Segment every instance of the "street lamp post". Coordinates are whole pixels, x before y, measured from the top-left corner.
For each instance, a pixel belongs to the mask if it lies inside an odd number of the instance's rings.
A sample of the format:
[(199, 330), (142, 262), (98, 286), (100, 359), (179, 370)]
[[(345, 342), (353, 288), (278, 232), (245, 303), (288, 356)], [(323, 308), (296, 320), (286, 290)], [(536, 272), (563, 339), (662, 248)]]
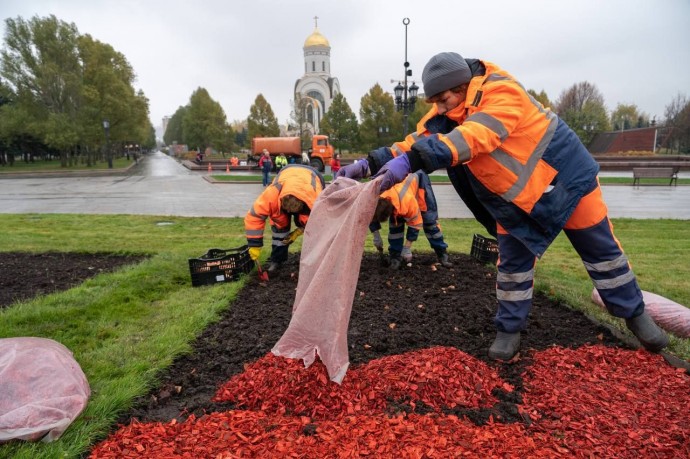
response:
[(105, 119), (103, 121), (103, 126), (105, 134), (106, 144), (106, 155), (109, 169), (112, 169), (113, 167), (112, 157), (109, 145), (109, 135), (110, 125), (109, 120)]
[(408, 126), (408, 122), (409, 114), (413, 112), (417, 98), (417, 93), (419, 88), (413, 81), (411, 86), (408, 87), (408, 77), (412, 77), (412, 70), (408, 68), (410, 65), (407, 59), (407, 27), (410, 22), (410, 18), (404, 18), (402, 22), (405, 27), (405, 45), (404, 78), (402, 83), (398, 81), (398, 85), (394, 89), (396, 107), (397, 111), (402, 111), (404, 123), (403, 130), (403, 136), (407, 135), (409, 131)]

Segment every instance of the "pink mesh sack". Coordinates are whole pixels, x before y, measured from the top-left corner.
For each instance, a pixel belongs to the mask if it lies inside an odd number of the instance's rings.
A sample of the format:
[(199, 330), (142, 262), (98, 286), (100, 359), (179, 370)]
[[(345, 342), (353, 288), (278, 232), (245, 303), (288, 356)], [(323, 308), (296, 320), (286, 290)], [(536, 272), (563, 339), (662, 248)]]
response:
[(0, 442), (16, 439), (20, 440), (49, 442), (57, 439), (84, 409), (90, 395), (90, 389), (86, 377), (68, 349), (60, 343), (49, 339), (32, 337), (0, 339)]
[(272, 350), (274, 355), (302, 359), (306, 368), (312, 364), (317, 353), (327, 369), (330, 379), (340, 385), (349, 365), (347, 342), (347, 330), (369, 224), (373, 216), (379, 195), (380, 178), (364, 184), (341, 176), (323, 191), (315, 203), (306, 226), (301, 254), (298, 284), (291, 321), (286, 331)]
[[(647, 291), (642, 291), (645, 309), (654, 320), (658, 326), (675, 335), (682, 338), (690, 338), (690, 309), (664, 297)], [(604, 308), (606, 308), (597, 290), (593, 288), (592, 297), (593, 302)]]

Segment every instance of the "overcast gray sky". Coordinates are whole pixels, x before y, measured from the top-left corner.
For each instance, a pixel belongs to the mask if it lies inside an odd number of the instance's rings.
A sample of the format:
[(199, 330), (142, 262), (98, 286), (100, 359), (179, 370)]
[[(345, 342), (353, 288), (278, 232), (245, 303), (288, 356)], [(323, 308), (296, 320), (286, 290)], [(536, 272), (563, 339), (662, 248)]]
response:
[(407, 47), (413, 78), (420, 85), (423, 66), (432, 55), (442, 51), (455, 51), (465, 56), (492, 61), (513, 74), (527, 89), (544, 90), (552, 101), (571, 85), (585, 80), (598, 86), (610, 111), (619, 103), (633, 104), (651, 117), (663, 118), (665, 108), (679, 92), (690, 97), (690, 0), (510, 0), (468, 1), (461, 0), (393, 1), (361, 0), (262, 0), (240, 1), (202, 0), (0, 0), (0, 32), (5, 36), (5, 18), (55, 15), (60, 20), (75, 23), (81, 34), (89, 34), (125, 55), (137, 74), (135, 86), (149, 97), (151, 121), (158, 128), (164, 115), (172, 115), (179, 106), (187, 104), (193, 90), (202, 86), (220, 103), (230, 121), (246, 118), (257, 94), (263, 93), (282, 125), (289, 119), (293, 87), (304, 71), (302, 45), (314, 29), (314, 16), (318, 16), (318, 30), (330, 41), (332, 75), (339, 80), (342, 92), (355, 113), (359, 112), (360, 100), (376, 82), (392, 93), (391, 79), (403, 79), (405, 32), (402, 19), (409, 16)]

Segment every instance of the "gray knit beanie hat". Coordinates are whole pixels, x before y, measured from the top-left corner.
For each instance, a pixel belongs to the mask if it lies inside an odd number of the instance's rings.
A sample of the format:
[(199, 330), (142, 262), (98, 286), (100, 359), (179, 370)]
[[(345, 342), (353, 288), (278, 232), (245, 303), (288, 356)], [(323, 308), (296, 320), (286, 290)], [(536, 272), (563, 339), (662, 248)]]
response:
[(425, 66), (423, 70), (422, 77), (424, 88), (424, 93), (426, 97), (432, 97), (442, 92), (469, 82), (472, 78), (472, 74), (470, 69), (464, 58), (460, 54), (453, 52), (444, 52), (433, 56)]

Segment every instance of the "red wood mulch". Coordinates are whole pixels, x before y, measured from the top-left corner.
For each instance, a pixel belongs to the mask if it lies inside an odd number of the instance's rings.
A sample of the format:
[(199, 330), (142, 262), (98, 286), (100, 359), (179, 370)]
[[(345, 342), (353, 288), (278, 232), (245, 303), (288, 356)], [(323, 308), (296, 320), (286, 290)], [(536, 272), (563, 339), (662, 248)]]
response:
[[(670, 367), (661, 357), (644, 352), (590, 345), (575, 349), (553, 348), (533, 353), (534, 363), (524, 375), (524, 399), (520, 409), (527, 422), (506, 424), (491, 422), (481, 426), (444, 412), (454, 406), (478, 407), (493, 404), (493, 390), (511, 390), (488, 365), (454, 348), (438, 347), (382, 358), (349, 370), (341, 387), (327, 380), (325, 367), (318, 362), (306, 370), (297, 362), (269, 355), (246, 367), (245, 372), (232, 378), (217, 392), (215, 399), (236, 402), (236, 410), (166, 423), (133, 423), (122, 428), (92, 450), (92, 458), (204, 458), (277, 457), (321, 458), (378, 457), (397, 458), (499, 457), (596, 457), (621, 458), (654, 457), (685, 458), (690, 456), (690, 376), (683, 370)], [(383, 412), (397, 400), (425, 407), (424, 414)]]

